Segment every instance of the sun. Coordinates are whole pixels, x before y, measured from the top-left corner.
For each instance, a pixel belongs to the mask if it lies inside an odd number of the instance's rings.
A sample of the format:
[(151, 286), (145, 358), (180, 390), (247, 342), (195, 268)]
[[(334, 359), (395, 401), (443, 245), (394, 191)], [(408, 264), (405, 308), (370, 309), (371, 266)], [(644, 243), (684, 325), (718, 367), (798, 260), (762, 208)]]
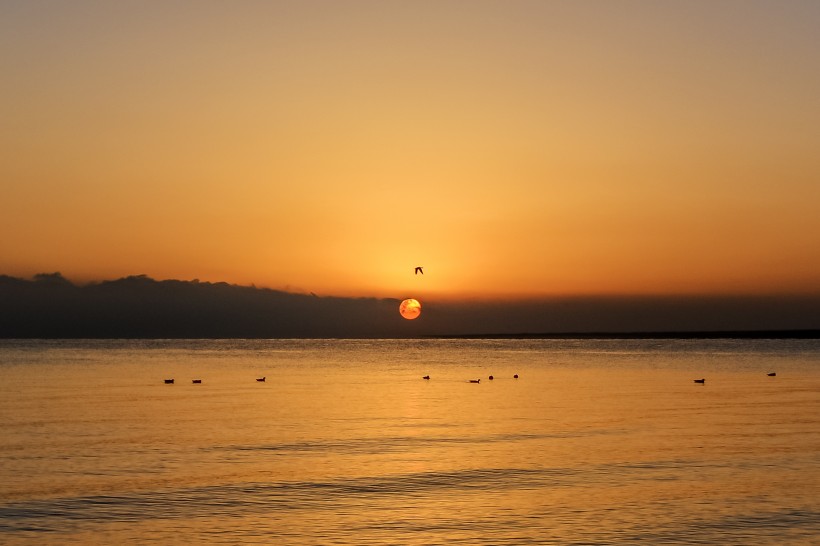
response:
[(411, 320), (415, 319), (419, 317), (421, 313), (421, 306), (420, 302), (415, 299), (410, 298), (403, 300), (400, 304), (399, 311), (402, 317), (406, 319)]

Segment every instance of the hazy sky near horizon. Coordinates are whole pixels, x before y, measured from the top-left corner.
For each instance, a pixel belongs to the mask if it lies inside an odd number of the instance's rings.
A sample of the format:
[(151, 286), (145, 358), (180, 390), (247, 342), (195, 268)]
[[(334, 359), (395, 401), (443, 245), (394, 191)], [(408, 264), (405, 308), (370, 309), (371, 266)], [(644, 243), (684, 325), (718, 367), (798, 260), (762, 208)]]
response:
[(497, 1), (342, 2), (0, 1), (0, 273), (24, 276), (54, 270), (77, 282), (145, 273), (155, 278), (202, 279), (326, 294), (406, 297), (662, 294), (820, 293), (820, 3), (815, 1)]

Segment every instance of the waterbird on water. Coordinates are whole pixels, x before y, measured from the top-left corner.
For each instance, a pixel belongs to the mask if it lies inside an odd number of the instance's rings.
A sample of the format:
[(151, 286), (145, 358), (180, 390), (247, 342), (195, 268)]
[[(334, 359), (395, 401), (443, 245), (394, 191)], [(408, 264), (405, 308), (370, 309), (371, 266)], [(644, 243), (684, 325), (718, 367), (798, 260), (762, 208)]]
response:
[(423, 375), (423, 379), (428, 380), (430, 379), (430, 376), (429, 375), (425, 375), (424, 377)]
[(414, 274), (420, 274), (418, 273), (424, 274), (423, 271), (423, 267), (421, 266), (416, 266), (414, 272)]
[(519, 377), (518, 374), (514, 374), (513, 378), (514, 377), (516, 379), (520, 378)]
[(266, 378), (266, 375), (265, 377), (257, 378), (256, 381), (259, 382), (265, 382)]
[(488, 377), (489, 380), (493, 380), (494, 379), (493, 375), (491, 375)]
[(468, 381), (471, 383), (480, 383), (480, 379), (472, 379)]
[(766, 374), (768, 375), (766, 376), (774, 377), (772, 376), (776, 376), (776, 372), (770, 372)]
[(193, 379), (192, 382), (194, 384), (201, 384), (202, 382), (202, 380), (200, 379)]
[(705, 384), (705, 378), (700, 378), (702, 379), (694, 379), (695, 384), (696, 383)]
[(174, 379), (165, 379), (164, 382), (166, 384), (172, 384), (174, 383)]

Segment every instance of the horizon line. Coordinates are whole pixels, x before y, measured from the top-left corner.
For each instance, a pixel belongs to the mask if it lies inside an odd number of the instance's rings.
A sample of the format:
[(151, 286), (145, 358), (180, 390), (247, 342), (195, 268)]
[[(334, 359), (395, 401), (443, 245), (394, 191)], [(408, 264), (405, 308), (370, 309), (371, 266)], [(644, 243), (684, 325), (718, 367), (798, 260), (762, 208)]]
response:
[(233, 337), (153, 337), (149, 336), (117, 337), (0, 337), (4, 341), (65, 340), (79, 341), (114, 340), (130, 341), (134, 340), (173, 341), (192, 340), (287, 340), (326, 339), (330, 340), (379, 339), (417, 339), (421, 340), (450, 339), (518, 340), (535, 339), (572, 340), (605, 340), (654, 339), (665, 340), (690, 339), (820, 339), (820, 329), (750, 329), (746, 330), (705, 330), (608, 332), (571, 332), (505, 333), (473, 334), (466, 333), (456, 334), (433, 334), (397, 337), (393, 336), (311, 336), (257, 337), (253, 336)]

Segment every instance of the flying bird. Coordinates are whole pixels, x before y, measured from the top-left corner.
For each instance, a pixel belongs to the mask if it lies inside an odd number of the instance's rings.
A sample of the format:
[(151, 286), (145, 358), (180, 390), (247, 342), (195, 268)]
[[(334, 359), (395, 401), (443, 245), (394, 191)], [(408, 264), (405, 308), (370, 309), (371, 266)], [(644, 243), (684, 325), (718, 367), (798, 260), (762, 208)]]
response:
[(423, 273), (423, 269), (421, 266), (417, 266), (416, 268), (415, 266), (415, 274), (420, 274), (418, 273), (425, 274)]

